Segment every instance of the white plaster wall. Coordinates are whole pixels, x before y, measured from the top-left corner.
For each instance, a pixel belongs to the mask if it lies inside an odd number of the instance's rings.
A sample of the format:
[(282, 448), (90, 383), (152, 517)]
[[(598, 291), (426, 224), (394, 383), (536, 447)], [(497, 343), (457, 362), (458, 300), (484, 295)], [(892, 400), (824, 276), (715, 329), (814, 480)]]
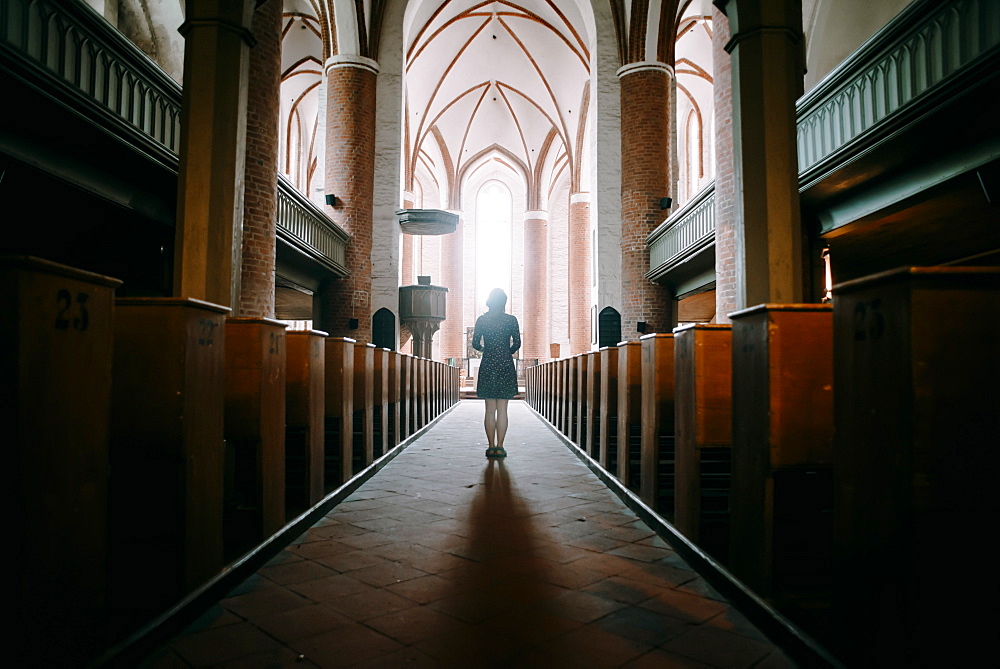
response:
[(565, 171), (549, 197), (548, 252), (548, 311), (549, 335), (546, 343), (560, 343), (562, 352), (569, 352), (569, 232), (568, 219), (569, 187), (568, 176)]
[(379, 72), (377, 79), (376, 99), (375, 176), (374, 185), (371, 314), (382, 308), (389, 309), (396, 317), (396, 342), (399, 338), (398, 289), (400, 261), (401, 231), (395, 212), (401, 207), (400, 162), (402, 158), (402, 17), (406, 0), (388, 0), (385, 10), (386, 16), (396, 18), (384, 22), (380, 39)]
[(593, 83), (590, 116), (592, 123), (589, 184), (581, 184), (581, 190), (591, 192), (591, 215), (597, 219), (591, 223), (597, 230), (597, 302), (599, 310), (611, 306), (621, 312), (621, 174), (620, 85), (616, 74), (619, 64), (610, 4), (601, 0), (592, 0), (596, 29), (596, 44), (591, 44)]

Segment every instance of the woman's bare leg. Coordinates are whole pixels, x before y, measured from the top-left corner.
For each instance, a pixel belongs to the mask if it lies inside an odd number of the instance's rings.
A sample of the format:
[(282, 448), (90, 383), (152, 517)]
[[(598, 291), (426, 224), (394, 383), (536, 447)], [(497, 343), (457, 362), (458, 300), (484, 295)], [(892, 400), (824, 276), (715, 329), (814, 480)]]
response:
[(497, 406), (498, 400), (492, 399), (485, 399), (485, 408), (486, 408), (484, 424), (489, 448), (494, 448), (496, 443), (497, 431)]
[(502, 449), (508, 426), (508, 400), (503, 400), (494, 400), (496, 405), (495, 428), (496, 447)]

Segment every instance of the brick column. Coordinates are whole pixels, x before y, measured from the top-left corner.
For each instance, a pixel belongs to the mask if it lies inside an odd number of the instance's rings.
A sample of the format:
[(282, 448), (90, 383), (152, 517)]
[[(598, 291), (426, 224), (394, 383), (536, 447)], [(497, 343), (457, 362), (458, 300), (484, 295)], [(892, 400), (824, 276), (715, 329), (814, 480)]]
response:
[(524, 231), (523, 323), (521, 325), (523, 336), (521, 358), (528, 360), (539, 358), (548, 360), (548, 298), (548, 265), (547, 258), (548, 248), (547, 241), (548, 213), (544, 211), (530, 210), (525, 212)]
[(803, 87), (801, 0), (776, 0), (765, 3), (748, 0), (731, 0), (722, 7), (728, 16), (732, 36), (725, 48), (731, 55), (732, 78), (733, 129), (737, 202), (736, 254), (739, 308), (765, 303), (797, 303), (802, 301), (804, 289), (803, 235), (800, 218), (795, 105)]
[(724, 47), (730, 40), (729, 19), (714, 6), (712, 7), (713, 81), (715, 132), (715, 162), (716, 168), (715, 185), (716, 249), (716, 323), (729, 323), (728, 313), (738, 310), (738, 289), (736, 273), (736, 200), (735, 169), (733, 149), (733, 122), (731, 60)]
[(179, 31), (185, 36), (184, 68), (178, 184), (177, 226), (175, 233), (174, 296), (196, 298), (229, 307), (239, 305), (244, 170), (249, 48), (255, 41), (249, 29), (255, 4), (250, 1), (219, 3), (187, 0), (186, 19)]
[(240, 302), (235, 315), (246, 317), (274, 317), (277, 167), (281, 58), (282, 3), (273, 1), (264, 3), (254, 13), (252, 30), (257, 42), (250, 52), (246, 145)]
[[(314, 297), (314, 320), (317, 328), (326, 331), (332, 336), (350, 337), (360, 342), (371, 342), (372, 243), (375, 145), (376, 80), (378, 68), (376, 61), (360, 56), (338, 55), (328, 59), (326, 65), (327, 104), (326, 167), (326, 193), (336, 196), (336, 205), (326, 207), (327, 214), (351, 235), (346, 251), (345, 263), (349, 272), (348, 277), (326, 281)], [(351, 329), (348, 322), (352, 318), (358, 321), (357, 329)]]
[(459, 222), (455, 232), (442, 236), (441, 243), (441, 282), (448, 290), (446, 297), (446, 318), (441, 325), (440, 354), (445, 361), (448, 357), (462, 358), (464, 354), (464, 335), (462, 319), (464, 294), (463, 289), (464, 255), (463, 251), (464, 239), (462, 211), (451, 211), (459, 215)]
[(590, 316), (592, 298), (591, 251), (590, 193), (572, 193), (570, 197), (569, 210), (568, 257), (569, 288), (568, 292), (570, 343), (570, 355), (576, 355), (590, 350), (592, 342)]
[(649, 233), (666, 218), (667, 211), (660, 209), (660, 199), (672, 195), (669, 155), (672, 145), (669, 126), (673, 83), (673, 70), (660, 63), (635, 63), (619, 69), (621, 97), (622, 221), (621, 230), (622, 274), (622, 338), (635, 341), (639, 336), (636, 327), (638, 320), (647, 322), (646, 332), (670, 332), (674, 326), (675, 302), (669, 290), (648, 280), (645, 275), (649, 270), (649, 252), (646, 240)]

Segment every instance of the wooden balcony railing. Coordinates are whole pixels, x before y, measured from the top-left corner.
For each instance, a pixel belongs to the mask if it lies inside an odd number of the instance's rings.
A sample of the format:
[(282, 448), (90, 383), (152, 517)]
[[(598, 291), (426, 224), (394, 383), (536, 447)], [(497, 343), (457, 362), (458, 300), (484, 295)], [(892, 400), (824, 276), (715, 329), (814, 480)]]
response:
[(702, 250), (714, 244), (715, 236), (715, 186), (714, 181), (705, 188), (652, 232), (647, 239), (650, 255), (650, 271), (648, 275), (652, 278), (661, 276)]
[[(103, 18), (84, 3), (77, 0), (0, 0), (0, 66), (71, 112), (83, 117), (176, 173), (180, 143), (181, 86), (167, 75), (158, 65)], [(339, 276), (345, 275), (344, 256), (348, 235), (286, 180), (278, 177), (277, 237)]]

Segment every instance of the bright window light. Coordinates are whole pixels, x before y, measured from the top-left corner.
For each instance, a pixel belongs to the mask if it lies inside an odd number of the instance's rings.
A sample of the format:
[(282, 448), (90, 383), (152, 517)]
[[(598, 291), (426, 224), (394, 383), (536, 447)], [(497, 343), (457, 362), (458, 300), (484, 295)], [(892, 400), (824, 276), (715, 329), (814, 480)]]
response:
[(498, 286), (508, 294), (508, 310), (510, 309), (511, 279), (511, 239), (512, 233), (511, 216), (512, 202), (509, 190), (498, 182), (489, 182), (479, 192), (476, 211), (477, 218), (476, 307), (475, 313), (481, 313), (486, 310), (485, 302), (492, 290)]

